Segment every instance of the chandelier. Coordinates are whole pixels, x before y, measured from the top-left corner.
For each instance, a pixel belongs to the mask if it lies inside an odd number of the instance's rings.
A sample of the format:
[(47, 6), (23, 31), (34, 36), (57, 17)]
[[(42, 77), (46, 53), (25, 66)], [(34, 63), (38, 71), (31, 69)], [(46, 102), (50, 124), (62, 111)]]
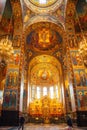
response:
[(8, 62), (11, 61), (11, 57), (13, 54), (14, 53), (11, 40), (8, 39), (8, 37), (1, 39), (0, 44), (0, 68), (2, 68), (6, 66), (7, 66)]
[(80, 54), (83, 60), (85, 67), (87, 67), (87, 43), (85, 38), (80, 44), (79, 50), (79, 54)]

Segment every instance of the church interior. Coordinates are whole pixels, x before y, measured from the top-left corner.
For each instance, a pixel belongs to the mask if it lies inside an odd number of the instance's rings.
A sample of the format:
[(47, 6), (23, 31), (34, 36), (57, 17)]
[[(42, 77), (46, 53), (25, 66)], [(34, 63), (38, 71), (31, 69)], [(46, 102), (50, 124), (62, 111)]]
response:
[(73, 121), (79, 126), (87, 126), (87, 0), (0, 0), (0, 119), (1, 125), (18, 125), (18, 120), (21, 114), (23, 114), (28, 122), (33, 123), (50, 123), (60, 123), (65, 122), (65, 116), (70, 115)]

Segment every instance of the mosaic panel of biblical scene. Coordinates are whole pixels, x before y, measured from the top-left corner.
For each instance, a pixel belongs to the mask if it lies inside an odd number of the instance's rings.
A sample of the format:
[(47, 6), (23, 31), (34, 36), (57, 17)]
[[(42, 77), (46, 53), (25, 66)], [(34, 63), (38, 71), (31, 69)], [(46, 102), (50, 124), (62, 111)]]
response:
[(3, 104), (3, 108), (7, 109), (11, 109), (16, 110), (17, 108), (17, 94), (18, 94), (17, 90), (5, 90), (4, 93), (4, 99)]
[(12, 59), (10, 63), (10, 66), (14, 65), (12, 66), (16, 65), (14, 66), (19, 66), (20, 58), (20, 50), (14, 50), (14, 55), (13, 53)]
[(78, 104), (78, 109), (82, 110), (86, 110), (87, 108), (87, 90), (77, 90), (77, 94)]
[(12, 88), (16, 87), (17, 89), (18, 83), (18, 77), (19, 73), (18, 69), (9, 69), (7, 73), (7, 74), (6, 78), (7, 76), (6, 81), (6, 87), (8, 88)]
[(82, 87), (87, 86), (87, 74), (86, 74), (84, 69), (76, 69), (78, 70), (74, 70), (74, 77), (75, 75), (74, 79), (76, 86), (81, 86)]
[(63, 40), (60, 34), (57, 32), (53, 30), (46, 28), (42, 28), (44, 27), (41, 28), (37, 30), (32, 31), (27, 37), (26, 41), (28, 46), (32, 45), (34, 48), (41, 51), (41, 50), (44, 51), (52, 50), (54, 48), (58, 48), (58, 46), (60, 46), (63, 41)]
[[(85, 0), (78, 0), (76, 8), (77, 14), (76, 18), (75, 19), (75, 30), (77, 33), (81, 31), (82, 28), (83, 31), (87, 31), (87, 1)], [(79, 24), (80, 24), (80, 25), (79, 26)], [(81, 28), (80, 29), (80, 27), (81, 27)]]
[(71, 59), (74, 67), (75, 66), (76, 67), (77, 66), (78, 67), (83, 65), (83, 62), (81, 56), (80, 56), (78, 51), (76, 50), (72, 50), (74, 51), (70, 51), (71, 57)]

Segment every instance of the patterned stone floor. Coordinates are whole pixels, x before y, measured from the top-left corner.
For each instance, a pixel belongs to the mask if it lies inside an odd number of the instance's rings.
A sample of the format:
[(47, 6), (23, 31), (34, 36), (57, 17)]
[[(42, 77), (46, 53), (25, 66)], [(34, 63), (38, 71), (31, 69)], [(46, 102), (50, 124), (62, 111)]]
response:
[[(24, 129), (25, 130), (87, 130), (87, 127), (80, 127), (74, 126), (73, 129), (69, 129), (67, 125), (65, 124), (56, 125), (54, 124), (25, 124)], [(18, 127), (0, 127), (0, 130), (18, 130)], [(20, 130), (21, 130), (21, 129), (20, 128)]]

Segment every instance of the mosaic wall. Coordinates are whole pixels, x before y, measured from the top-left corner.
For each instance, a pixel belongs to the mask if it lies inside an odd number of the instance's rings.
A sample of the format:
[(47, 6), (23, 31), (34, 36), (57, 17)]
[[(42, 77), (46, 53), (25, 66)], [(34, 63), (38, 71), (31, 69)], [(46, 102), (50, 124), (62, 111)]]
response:
[(81, 89), (77, 90), (77, 94), (78, 102), (78, 109), (81, 110), (87, 110), (87, 90), (79, 90)]
[[(79, 21), (81, 25), (81, 27), (83, 31), (87, 31), (87, 1), (85, 0), (78, 0), (76, 8), (76, 10), (78, 14)], [(79, 27), (78, 23), (75, 23), (75, 31), (77, 32), (81, 31), (79, 29)]]
[(71, 52), (70, 50), (71, 58), (73, 66), (78, 67), (83, 65), (83, 63), (80, 55), (79, 54), (78, 50), (72, 50)]
[[(1, 9), (1, 12), (0, 13), (2, 13), (2, 14), (0, 14), (0, 15), (3, 15), (1, 16), (1, 23), (0, 23), (0, 33), (4, 35), (6, 34), (9, 34), (10, 33), (10, 37), (12, 35), (13, 32), (13, 18), (12, 18), (12, 8), (11, 8), (11, 3), (10, 3), (10, 0), (7, 0), (7, 1), (6, 0), (3, 0), (3, 2), (0, 1), (0, 7), (1, 7), (0, 9)], [(5, 1), (6, 1), (6, 2)]]
[(0, 22), (1, 20), (4, 9), (6, 1), (6, 0), (1, 1), (1, 0), (0, 1)]
[(75, 70), (74, 68), (74, 72), (75, 78), (74, 79), (76, 86), (86, 87), (87, 85), (87, 76), (84, 69), (79, 69)]
[(6, 89), (4, 92), (4, 98), (3, 105), (3, 109), (7, 110), (5, 109), (12, 110), (17, 110), (17, 100), (18, 96), (17, 98), (18, 92), (19, 91), (15, 90), (9, 89), (11, 90)]
[[(3, 35), (7, 34), (6, 35), (10, 33), (9, 37), (11, 38), (13, 45), (14, 49), (14, 53), (12, 57), (10, 58), (12, 59), (8, 66), (7, 67), (6, 80), (5, 85), (3, 89), (5, 90), (4, 93), (3, 100), (2, 104), (3, 102), (3, 108), (7, 110), (16, 110), (20, 109), (17, 107), (19, 106), (18, 101), (21, 98), (18, 98), (18, 94), (19, 92), (18, 87), (21, 85), (19, 85), (20, 69), (20, 60), (22, 57), (20, 59), (20, 52), (21, 54), (20, 50), (21, 38), (22, 33), (19, 32), (22, 32), (22, 21), (21, 8), (20, 1), (18, 0), (17, 1), (11, 0), (12, 1), (8, 0), (7, 0), (5, 10), (4, 8), (3, 16), (1, 22), (0, 31), (0, 35), (5, 34)], [(0, 14), (2, 13), (1, 10), (3, 9), (2, 6), (2, 4), (6, 1), (4, 0), (3, 1), (2, 3), (0, 0)], [(14, 16), (14, 20), (13, 18)]]
[(20, 62), (20, 50), (16, 49), (14, 50), (14, 54), (10, 63), (10, 67), (18, 67)]
[[(81, 34), (81, 28), (86, 31), (87, 27), (86, 26), (87, 20), (86, 16), (87, 10), (86, 5), (87, 7), (87, 2), (84, 0), (78, 0), (76, 7), (75, 6), (72, 2), (68, 4), (67, 16), (67, 20), (66, 24), (68, 36), (68, 43), (70, 51), (70, 58), (69, 56), (71, 63), (71, 65), (69, 62), (70, 68), (70, 69), (72, 72), (71, 76), (69, 73), (70, 80), (71, 82), (70, 81), (70, 91), (73, 92), (74, 90), (74, 95), (76, 102), (75, 101), (77, 108), (77, 110), (87, 110), (87, 104), (82, 103), (81, 104), (80, 99), (84, 98), (84, 102), (86, 102), (87, 99), (85, 98), (84, 97), (85, 94), (87, 90), (87, 75), (83, 62), (81, 55), (79, 55), (79, 50), (78, 52), (79, 46), (79, 45), (83, 37), (83, 34)], [(72, 88), (71, 86), (73, 85), (73, 89), (71, 89)], [(84, 37), (85, 35), (87, 33), (84, 33)], [(81, 95), (81, 96), (78, 95), (82, 94)], [(72, 108), (73, 110), (73, 105)], [(74, 77), (74, 81), (73, 79)], [(73, 93), (72, 94), (73, 96)]]
[(53, 30), (49, 29), (45, 27), (42, 27), (36, 30), (33, 30), (27, 37), (26, 41), (28, 46), (32, 45), (32, 47), (38, 49), (36, 50), (44, 51), (48, 51), (53, 49), (54, 48), (59, 48), (56, 46), (60, 46), (60, 45), (63, 41), (63, 40), (60, 34), (57, 32)]
[[(78, 0), (77, 7), (76, 7), (78, 15), (78, 19), (75, 15), (75, 17), (77, 20), (74, 21), (71, 19), (73, 17), (74, 11), (73, 4), (70, 4), (69, 8), (70, 8), (69, 12), (67, 12), (68, 14), (68, 18), (70, 18), (68, 21), (67, 34), (69, 33), (69, 40), (68, 38), (70, 50), (70, 55), (73, 67), (74, 73), (74, 80), (75, 86), (77, 90), (77, 96), (78, 108), (86, 109), (87, 104), (84, 103), (84, 101), (87, 101), (87, 95), (86, 97), (87, 91), (86, 92), (87, 82), (87, 73), (86, 75), (85, 70), (83, 67), (82, 60), (80, 56), (79, 58), (78, 51), (78, 45), (79, 47), (78, 41), (80, 41), (82, 37), (80, 36), (82, 35), (76, 36), (75, 37), (75, 33), (76, 31), (76, 33), (81, 31), (80, 28), (78, 21), (79, 20), (82, 26), (82, 30), (86, 30), (87, 26), (87, 19), (86, 14), (87, 16), (87, 10), (86, 6), (87, 4), (85, 0)], [(8, 69), (6, 79), (6, 88), (4, 94), (4, 101), (3, 105), (5, 109), (12, 109), (17, 110), (17, 102), (18, 90), (15, 90), (16, 88), (18, 89), (18, 81), (21, 76), (22, 69), (23, 65), (22, 66), (23, 60), (23, 52), (21, 56), (20, 55), (20, 49), (17, 50), (15, 49), (14, 53), (13, 60), (8, 67)], [(37, 19), (47, 22), (49, 19), (49, 23), (51, 20), (53, 23), (57, 23), (61, 28), (60, 23), (64, 24), (64, 18), (65, 14), (64, 10), (65, 6), (65, 3), (63, 3), (55, 13), (53, 11), (53, 13), (49, 12), (49, 14), (47, 17), (38, 15), (35, 12), (35, 14), (28, 9), (26, 7), (26, 10), (23, 4), (24, 10), (26, 12), (23, 12), (24, 22), (26, 25), (31, 24), (38, 21)], [(21, 10), (19, 6), (20, 6), (17, 2), (13, 2), (15, 3), (13, 7), (14, 13), (14, 29), (13, 44), (14, 48), (19, 48), (22, 47), (21, 44), (22, 41), (20, 39), (21, 35), (20, 32), (22, 32), (22, 22), (20, 16), (21, 18)], [(37, 33), (35, 33), (31, 32), (30, 36), (27, 37), (27, 43), (30, 44), (29, 42), (30, 38), (34, 47), (44, 50), (43, 49), (43, 44), (36, 44), (39, 42), (35, 39), (37, 37)], [(55, 39), (54, 34), (58, 38), (56, 43), (60, 41), (62, 35), (57, 34), (55, 30), (55, 32), (51, 30), (52, 36), (53, 36), (50, 41), (51, 42), (53, 43), (52, 39), (53, 37), (53, 41)], [(6, 21), (2, 23), (2, 30), (4, 26), (4, 30), (7, 32), (8, 32), (7, 24), (9, 23), (9, 19), (6, 19)], [(2, 16), (2, 11), (4, 6), (1, 2), (0, 7), (0, 20)], [(42, 33), (44, 37), (41, 36), (42, 41), (46, 41), (47, 42), (45, 38), (46, 37), (49, 35), (44, 35), (43, 30)], [(24, 102), (26, 99), (26, 95), (27, 97), (26, 90), (25, 88), (23, 95), (24, 97)], [(33, 25), (29, 30), (26, 28), (27, 31), (25, 33), (29, 31), (30, 32), (32, 27), (32, 31), (34, 27)], [(48, 49), (49, 45), (45, 48), (48, 52)], [(13, 12), (10, 12), (8, 16), (8, 17), (12, 15), (10, 14)], [(71, 94), (73, 95), (72, 87), (71, 90)], [(40, 24), (36, 25), (36, 26), (40, 27)], [(30, 20), (29, 22), (29, 18), (33, 18)], [(11, 29), (13, 33), (13, 28), (11, 28)], [(52, 47), (53, 49), (53, 45), (52, 43), (51, 49)], [(29, 56), (33, 54), (29, 53)], [(59, 55), (59, 53), (56, 53), (56, 55)], [(36, 57), (36, 59), (38, 63), (38, 59)], [(22, 64), (20, 66), (19, 68), (19, 64)], [(55, 46), (54, 46), (55, 49), (57, 47)], [(73, 97), (70, 98), (73, 100)], [(50, 26), (51, 28), (53, 27), (51, 26)], [(59, 30), (61, 29), (59, 28), (58, 28)], [(35, 41), (36, 40), (36, 42), (32, 42)], [(11, 7), (10, 10), (11, 11)], [(75, 30), (74, 29), (75, 26)], [(34, 33), (34, 37), (33, 35)]]
[(7, 76), (6, 81), (6, 88), (17, 88), (18, 87), (18, 83), (19, 71), (18, 69), (12, 68), (14, 69), (9, 69), (7, 73), (7, 74), (6, 78)]

